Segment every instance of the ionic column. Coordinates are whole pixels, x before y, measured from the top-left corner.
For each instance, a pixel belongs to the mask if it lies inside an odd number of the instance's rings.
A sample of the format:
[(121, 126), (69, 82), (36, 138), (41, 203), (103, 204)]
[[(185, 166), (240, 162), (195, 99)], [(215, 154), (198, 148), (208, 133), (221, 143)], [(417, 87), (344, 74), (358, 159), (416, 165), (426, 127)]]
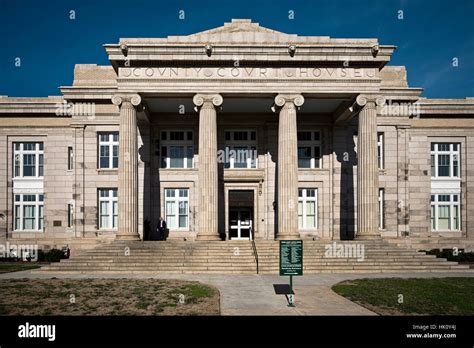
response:
[(358, 159), (357, 176), (357, 239), (365, 239), (378, 238), (380, 235), (378, 225), (378, 195), (379, 183), (378, 172), (377, 149), (377, 113), (376, 106), (383, 104), (383, 99), (370, 96), (359, 95), (356, 100), (358, 105), (363, 109), (359, 112), (358, 121), (357, 156)]
[(198, 201), (199, 207), (199, 228), (197, 238), (199, 240), (220, 240), (218, 228), (218, 174), (217, 151), (217, 116), (215, 107), (220, 106), (223, 102), (222, 96), (218, 94), (196, 94), (193, 99), (194, 104), (199, 108), (199, 165), (198, 169), (199, 181), (199, 197)]
[(279, 107), (278, 156), (278, 200), (277, 204), (278, 208), (278, 232), (277, 239), (299, 239), (298, 224), (298, 164), (297, 141), (297, 117), (296, 108), (304, 104), (304, 99), (302, 95), (297, 94), (295, 95), (277, 95), (275, 99), (275, 105)]
[(118, 229), (116, 239), (127, 240), (139, 240), (138, 227), (138, 157), (137, 124), (136, 108), (140, 103), (142, 98), (138, 95), (120, 96), (116, 95), (112, 99), (113, 104), (118, 105), (120, 109), (119, 148), (119, 162), (118, 173), (119, 177), (118, 190)]

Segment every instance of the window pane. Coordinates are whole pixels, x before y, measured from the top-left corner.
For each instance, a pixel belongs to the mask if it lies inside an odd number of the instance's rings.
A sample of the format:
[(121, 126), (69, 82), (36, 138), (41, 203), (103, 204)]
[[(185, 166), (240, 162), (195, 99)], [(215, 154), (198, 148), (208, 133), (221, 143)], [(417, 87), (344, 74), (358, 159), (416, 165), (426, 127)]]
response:
[(247, 164), (248, 152), (248, 148), (246, 147), (236, 147), (238, 146), (234, 147), (235, 154), (234, 161), (234, 168), (247, 168)]
[(446, 205), (442, 205), (438, 206), (438, 229), (441, 230), (446, 230), (450, 229), (450, 207)]
[(435, 230), (436, 229), (435, 224), (435, 207), (433, 204), (431, 207), (431, 226), (432, 230)]
[(119, 227), (118, 226), (118, 203), (119, 202), (115, 201), (113, 203), (113, 223), (112, 227), (115, 228)]
[(298, 225), (301, 230), (303, 227), (303, 203), (304, 202), (300, 201), (298, 203)]
[(41, 230), (43, 229), (44, 215), (43, 210), (44, 210), (42, 205), (40, 205), (39, 208), (39, 224), (38, 229)]
[(315, 202), (313, 201), (310, 201), (306, 202), (306, 228), (315, 228)]
[(15, 230), (19, 230), (21, 229), (20, 222), (20, 207), (21, 206), (17, 205), (15, 207), (14, 217), (15, 221)]
[(166, 213), (165, 211), (166, 216), (167, 226), (170, 228), (176, 228), (176, 221), (175, 202), (173, 201), (169, 201), (167, 202), (166, 203)]
[(107, 201), (104, 201), (100, 202), (100, 228), (109, 228), (109, 218), (108, 207), (108, 203)]
[(171, 146), (170, 149), (170, 168), (184, 168), (184, 147), (182, 146)]
[(180, 215), (179, 218), (179, 228), (186, 228), (187, 226), (187, 215)]
[(193, 166), (193, 148), (192, 146), (188, 146), (187, 149), (187, 168), (192, 168)]
[(311, 168), (311, 147), (298, 147), (298, 167), (301, 168)]
[(45, 155), (41, 154), (39, 156), (39, 177), (44, 176), (43, 167), (44, 169), (44, 156)]
[(30, 206), (28, 205), (23, 207), (23, 228), (26, 229), (31, 230), (35, 229), (35, 206)]
[(34, 154), (24, 154), (23, 157), (23, 176), (36, 176), (36, 167), (35, 169), (36, 164), (35, 159), (36, 159)]
[(453, 208), (453, 222), (454, 224), (453, 229), (458, 230), (459, 230), (459, 207), (456, 205), (454, 205)]
[(320, 146), (315, 146), (314, 149), (315, 166), (315, 168), (320, 168)]
[(450, 176), (450, 155), (438, 155), (438, 176), (443, 177)]
[(113, 168), (118, 168), (118, 160), (119, 150), (119, 146), (115, 145), (113, 147), (113, 162), (112, 164)]

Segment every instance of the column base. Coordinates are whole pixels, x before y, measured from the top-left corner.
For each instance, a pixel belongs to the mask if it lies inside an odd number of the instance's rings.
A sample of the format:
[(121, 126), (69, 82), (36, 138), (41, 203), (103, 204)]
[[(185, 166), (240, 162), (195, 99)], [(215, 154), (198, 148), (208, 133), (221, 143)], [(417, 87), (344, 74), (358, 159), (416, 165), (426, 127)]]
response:
[(197, 234), (196, 239), (198, 241), (221, 241), (221, 239), (219, 235), (211, 235), (201, 234)]
[(364, 234), (360, 235), (356, 235), (355, 237), (355, 240), (376, 240), (381, 239), (381, 235), (379, 234)]
[(291, 234), (278, 234), (275, 239), (276, 240), (299, 240), (301, 239), (301, 235), (300, 237), (299, 233), (293, 233)]
[(141, 239), (139, 235), (131, 234), (122, 234), (120, 235), (116, 235), (116, 240), (134, 241), (140, 241)]

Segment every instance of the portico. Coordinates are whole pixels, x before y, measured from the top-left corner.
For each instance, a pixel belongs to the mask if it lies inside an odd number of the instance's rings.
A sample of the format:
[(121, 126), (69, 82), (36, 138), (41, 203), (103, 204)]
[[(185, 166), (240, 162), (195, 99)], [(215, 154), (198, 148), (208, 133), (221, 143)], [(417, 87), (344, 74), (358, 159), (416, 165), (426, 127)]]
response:
[[(112, 99), (120, 111), (120, 144), (119, 187), (119, 216), (118, 239), (139, 238), (138, 225), (137, 107), (141, 100), (143, 119), (150, 124), (161, 123), (160, 110), (166, 120), (164, 127), (181, 128), (183, 124), (171, 126), (167, 114), (175, 112), (187, 115), (189, 124), (196, 128), (197, 148), (194, 152), (195, 179), (190, 180), (194, 189), (193, 206), (187, 206), (189, 223), (192, 214), (195, 238), (199, 240), (218, 240), (225, 237), (229, 211), (225, 205), (224, 186), (226, 182), (253, 182), (260, 187), (262, 209), (254, 214), (254, 227), (256, 231), (271, 224), (272, 233), (265, 232), (266, 238), (289, 239), (301, 237), (301, 219), (313, 219), (313, 210), (302, 218), (301, 186), (307, 186), (309, 171), (298, 167), (302, 156), (315, 156), (313, 146), (299, 146), (299, 130), (312, 120), (325, 126), (326, 155), (328, 163), (315, 171), (317, 175), (326, 174), (318, 194), (335, 195), (334, 186), (338, 166), (334, 164), (335, 146), (329, 142), (339, 128), (357, 127), (357, 158), (346, 158), (357, 166), (356, 221), (357, 238), (375, 238), (379, 236), (379, 188), (377, 158), (377, 107), (381, 107), (385, 99), (380, 88), (380, 70), (389, 60), (394, 46), (381, 46), (373, 39), (346, 42), (325, 37), (304, 38), (272, 31), (245, 20), (235, 20), (222, 27), (184, 37), (171, 37), (164, 39), (121, 39), (118, 45), (104, 45), (117, 75), (117, 87)], [(255, 116), (248, 128), (255, 129), (254, 145), (245, 145), (247, 138), (236, 145), (238, 149), (259, 149), (258, 164), (253, 167), (229, 168), (229, 163), (220, 164), (217, 157), (230, 138), (223, 141), (220, 133), (231, 134), (226, 124), (228, 118), (237, 123), (242, 110), (242, 122), (234, 129), (247, 128), (246, 120), (253, 112)], [(338, 238), (335, 223), (340, 217), (334, 200), (326, 198), (326, 202), (314, 211), (325, 216), (314, 216), (320, 223), (319, 238)], [(269, 127), (275, 130), (276, 148), (269, 142)], [(274, 174), (266, 162), (270, 156), (274, 164)], [(165, 201), (159, 201), (160, 210), (166, 210)], [(167, 170), (158, 169), (161, 181)], [(189, 108), (196, 112), (193, 122)]]

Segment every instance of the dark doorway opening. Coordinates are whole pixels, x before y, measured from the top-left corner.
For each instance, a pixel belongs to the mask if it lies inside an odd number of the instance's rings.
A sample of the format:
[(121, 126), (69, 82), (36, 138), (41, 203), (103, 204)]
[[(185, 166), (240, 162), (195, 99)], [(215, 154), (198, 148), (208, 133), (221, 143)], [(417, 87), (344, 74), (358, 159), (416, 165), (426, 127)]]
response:
[(230, 240), (253, 240), (254, 203), (254, 190), (229, 190), (229, 224), (228, 228)]

